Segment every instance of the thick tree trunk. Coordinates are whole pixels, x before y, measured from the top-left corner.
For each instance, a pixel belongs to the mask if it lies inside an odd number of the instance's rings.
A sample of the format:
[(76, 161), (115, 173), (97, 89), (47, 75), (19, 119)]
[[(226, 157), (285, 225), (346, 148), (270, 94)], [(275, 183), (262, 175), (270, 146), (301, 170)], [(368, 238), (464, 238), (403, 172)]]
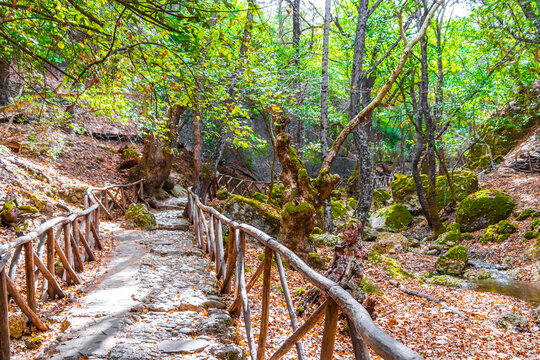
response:
[[(323, 46), (322, 71), (321, 96), (321, 148), (322, 158), (326, 157), (328, 153), (328, 92), (329, 82), (328, 67), (329, 57), (328, 53), (329, 43), (329, 35), (331, 11), (331, 0), (325, 0), (325, 16), (324, 23)], [(332, 217), (331, 203), (330, 199), (326, 199), (323, 209), (324, 209), (324, 225), (326, 232), (332, 232), (334, 227)]]
[(131, 177), (133, 180), (140, 179), (145, 179), (144, 186), (145, 192), (150, 196), (158, 195), (164, 182), (168, 177), (170, 173), (172, 165), (172, 155), (164, 143), (152, 134), (143, 136), (144, 142), (144, 146), (142, 158), (138, 165), (131, 169)]
[(5, 106), (9, 104), (9, 66), (10, 66), (9, 62), (8, 62), (4, 60), (0, 60), (0, 106)]
[(306, 261), (308, 254), (313, 250), (308, 237), (317, 223), (317, 214), (323, 205), (324, 201), (329, 198), (333, 189), (339, 180), (339, 176), (331, 175), (327, 172), (322, 172), (317, 179), (311, 179), (308, 175), (304, 165), (291, 145), (291, 136), (284, 131), (289, 122), (288, 118), (283, 117), (274, 119), (276, 126), (276, 151), (282, 166), (280, 177), (281, 182), (285, 185), (284, 198), (284, 204), (281, 215), (280, 237), (284, 240), (284, 244)]

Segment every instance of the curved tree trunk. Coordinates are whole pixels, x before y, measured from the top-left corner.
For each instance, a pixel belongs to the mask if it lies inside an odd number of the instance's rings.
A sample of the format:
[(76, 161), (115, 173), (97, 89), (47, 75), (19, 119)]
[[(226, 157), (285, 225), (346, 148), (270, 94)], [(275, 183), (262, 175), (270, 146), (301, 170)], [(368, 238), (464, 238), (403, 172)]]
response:
[(143, 155), (138, 165), (131, 170), (131, 177), (133, 180), (140, 179), (144, 179), (144, 188), (147, 195), (152, 196), (158, 195), (161, 189), (163, 184), (168, 177), (170, 173), (172, 165), (172, 155), (164, 143), (152, 134), (143, 136), (144, 144)]

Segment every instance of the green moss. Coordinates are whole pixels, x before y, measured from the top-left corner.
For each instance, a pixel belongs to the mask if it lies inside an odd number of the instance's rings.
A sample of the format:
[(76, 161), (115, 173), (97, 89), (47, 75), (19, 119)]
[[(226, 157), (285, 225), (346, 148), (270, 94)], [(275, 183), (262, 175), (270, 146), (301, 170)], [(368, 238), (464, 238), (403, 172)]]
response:
[(517, 229), (516, 225), (506, 220), (501, 220), (497, 225), (497, 233), (502, 234), (512, 234), (516, 232), (518, 230)]
[(336, 221), (343, 218), (348, 215), (347, 214), (347, 209), (345, 205), (343, 200), (337, 200), (331, 199), (332, 218), (335, 222)]
[(341, 235), (336, 235), (328, 233), (314, 234), (312, 233), (310, 236), (311, 243), (315, 246), (318, 247), (324, 246), (332, 248), (334, 248), (336, 244), (337, 244), (344, 239)]
[(360, 286), (360, 287), (364, 293), (368, 294), (372, 294), (383, 295), (383, 293), (379, 287), (378, 285), (377, 285), (371, 280), (364, 276), (361, 281)]
[(440, 256), (437, 260), (437, 269), (441, 274), (448, 275), (458, 275), (462, 274), (467, 264), (468, 258), (468, 250), (464, 246), (458, 245), (449, 249), (445, 254)]
[(445, 286), (459, 287), (463, 287), (467, 284), (463, 281), (458, 279), (451, 276), (445, 275), (441, 275), (437, 276), (433, 276), (429, 278), (426, 279), (427, 282), (431, 284)]
[(350, 176), (347, 181), (346, 190), (347, 193), (352, 195), (356, 195), (358, 191), (358, 185), (357, 187), (359, 172), (359, 164), (357, 163), (354, 168), (352, 173)]
[(463, 239), (468, 240), (472, 240), (474, 238), (472, 234), (470, 233), (462, 233), (462, 235)]
[(513, 198), (499, 190), (491, 189), (479, 191), (468, 196), (461, 202), (456, 213), (456, 222), (461, 223), (461, 231), (475, 231), (496, 223), (507, 218), (511, 213), (515, 205), (515, 201)]
[(255, 192), (253, 196), (253, 199), (258, 201), (266, 203), (268, 200), (268, 196), (265, 195), (259, 192)]
[(315, 209), (313, 205), (307, 202), (302, 202), (297, 205), (295, 205), (291, 202), (289, 202), (285, 204), (283, 211), (287, 214), (293, 216), (302, 216), (310, 213), (314, 213)]
[(283, 207), (284, 201), (284, 194), (285, 186), (282, 184), (274, 184), (271, 194), (268, 200), (268, 203), (276, 207), (281, 209)]
[(355, 199), (351, 197), (347, 199), (347, 204), (350, 208), (355, 209), (357, 205), (357, 203), (356, 199)]
[(528, 231), (524, 233), (524, 238), (528, 240), (534, 239), (540, 236), (540, 234), (536, 232), (532, 231)]
[(313, 231), (312, 229), (312, 234), (317, 235), (322, 234), (323, 232), (323, 230), (319, 227), (314, 227)]
[(22, 205), (19, 207), (20, 213), (37, 213), (38, 211), (38, 209), (36, 207), (28, 205)]
[(309, 253), (307, 261), (310, 266), (316, 269), (319, 269), (323, 270), (327, 269), (327, 259), (324, 255), (320, 255), (316, 252), (311, 252), (313, 253)]
[(387, 256), (382, 255), (378, 252), (371, 250), (368, 255), (368, 261), (375, 264), (381, 264), (385, 265), (388, 275), (394, 278), (401, 279), (410, 278), (418, 280), (420, 282), (424, 282), (403, 268), (402, 264), (397, 260)]
[(515, 214), (515, 217), (517, 221), (521, 221), (527, 219), (532, 216), (535, 211), (534, 209), (530, 208), (529, 208)]
[(223, 186), (216, 192), (216, 195), (217, 199), (222, 200), (226, 200), (228, 197), (229, 199), (230, 194), (227, 189)]
[(131, 204), (126, 211), (125, 219), (132, 222), (136, 226), (146, 230), (152, 230), (156, 225), (156, 221), (155, 217), (151, 212), (147, 210), (144, 204)]
[(408, 226), (412, 221), (412, 214), (408, 211), (406, 207), (400, 204), (396, 204), (388, 207), (385, 214), (386, 220), (385, 224), (388, 228), (394, 231), (399, 231)]
[(42, 341), (43, 341), (41, 337), (35, 337), (25, 341), (25, 345), (28, 349), (33, 350), (37, 349), (42, 345)]
[[(416, 188), (414, 178), (410, 175), (399, 174), (395, 174), (393, 180), (390, 185), (394, 201), (399, 202), (403, 202), (406, 198), (412, 194), (416, 194)], [(428, 177), (427, 175), (421, 173), (421, 179), (422, 185), (425, 191), (427, 191)]]
[(531, 222), (530, 229), (533, 231), (540, 231), (540, 218), (539, 220), (535, 220)]
[(122, 150), (122, 157), (125, 159), (136, 159), (138, 158), (138, 154), (134, 149), (130, 148), (126, 148)]
[(249, 204), (257, 210), (266, 215), (275, 219), (279, 220), (282, 218), (271, 210), (277, 210), (270, 205), (260, 202), (256, 200), (243, 197), (239, 195), (235, 195), (230, 197), (228, 201), (223, 205), (223, 208), (226, 208), (230, 203), (238, 201), (243, 202)]
[(480, 280), (487, 279), (491, 278), (491, 273), (488, 271), (484, 269), (469, 269), (465, 271), (464, 276), (466, 278), (470, 280)]
[(462, 241), (463, 237), (461, 232), (459, 228), (455, 229), (455, 227), (450, 227), (450, 226), (446, 229), (450, 228), (450, 230), (440, 235), (439, 236), (435, 242), (435, 243), (445, 245), (452, 245), (450, 246), (457, 244)]

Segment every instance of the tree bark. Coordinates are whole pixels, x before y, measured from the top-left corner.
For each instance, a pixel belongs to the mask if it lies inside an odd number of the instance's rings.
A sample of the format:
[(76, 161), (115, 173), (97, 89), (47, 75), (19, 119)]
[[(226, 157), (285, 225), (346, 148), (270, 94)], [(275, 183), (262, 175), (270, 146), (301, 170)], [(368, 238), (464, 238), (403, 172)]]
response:
[(0, 106), (5, 106), (9, 104), (9, 67), (10, 65), (8, 61), (4, 60), (0, 60)]
[[(323, 45), (322, 70), (321, 95), (321, 148), (322, 158), (326, 157), (328, 153), (328, 93), (329, 81), (328, 68), (329, 56), (328, 52), (329, 44), (330, 16), (331, 17), (331, 0), (325, 0), (325, 17), (324, 22)], [(332, 219), (331, 199), (326, 199), (324, 203), (324, 225), (326, 232), (332, 232), (334, 227)]]
[(164, 182), (168, 177), (170, 173), (172, 165), (172, 155), (164, 142), (152, 134), (143, 136), (144, 142), (143, 154), (139, 164), (130, 170), (130, 176), (132, 180), (145, 179), (144, 186), (145, 192), (150, 196), (158, 195)]

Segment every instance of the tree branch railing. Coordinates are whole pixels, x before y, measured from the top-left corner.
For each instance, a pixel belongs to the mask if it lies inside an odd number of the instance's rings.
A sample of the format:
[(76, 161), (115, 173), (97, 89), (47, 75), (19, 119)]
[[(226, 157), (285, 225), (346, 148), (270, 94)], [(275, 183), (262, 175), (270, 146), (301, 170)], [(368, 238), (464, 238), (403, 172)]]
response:
[[(230, 220), (215, 209), (204, 205), (189, 188), (188, 193), (188, 213), (190, 221), (194, 224), (195, 235), (198, 246), (209, 254), (210, 258), (216, 263), (216, 275), (219, 282), (219, 292), (224, 293), (231, 293), (234, 287), (235, 298), (228, 310), (235, 314), (242, 313), (245, 327), (245, 331), (251, 360), (261, 360), (266, 358), (266, 341), (269, 324), (272, 259), (275, 259), (291, 324), (292, 333), (268, 359), (278, 360), (296, 345), (297, 358), (301, 360), (305, 358), (301, 340), (321, 319), (325, 318), (322, 348), (320, 359), (325, 360), (332, 359), (334, 343), (336, 337), (338, 313), (342, 312), (347, 318), (353, 347), (356, 359), (369, 359), (368, 347), (385, 359), (397, 359), (401, 360), (422, 359), (420, 355), (388, 335), (374, 323), (366, 309), (339, 285), (313, 270), (294, 253), (275, 239), (252, 226)], [(292, 266), (299, 274), (326, 295), (326, 301), (316, 309), (302, 325), (298, 324), (283, 268), (282, 259)], [(264, 248), (264, 258), (250, 280), (246, 282), (245, 269), (246, 234), (256, 239)], [(262, 311), (258, 337), (254, 336), (248, 294), (259, 279), (263, 273)], [(225, 248), (223, 238), (223, 225), (229, 226), (229, 238)]]
[[(84, 271), (84, 263), (96, 261), (96, 251), (102, 251), (103, 247), (99, 235), (100, 215), (113, 219), (116, 213), (125, 214), (128, 205), (143, 199), (143, 180), (129, 184), (109, 186), (101, 188), (87, 188), (84, 199), (84, 210), (46, 221), (34, 230), (0, 246), (0, 360), (10, 360), (10, 343), (8, 317), (9, 296), (33, 326), (42, 331), (48, 330), (48, 326), (39, 318), (38, 300), (44, 301), (65, 297), (61, 285), (81, 284), (78, 274)], [(24, 277), (22, 291), (17, 288), (18, 265), (22, 252), (24, 256), (24, 271), (19, 271)], [(55, 269), (58, 260), (63, 266), (63, 275), (57, 275)]]
[(230, 192), (242, 196), (253, 197), (254, 193), (257, 192), (267, 195), (269, 187), (269, 183), (261, 181), (256, 181), (234, 177), (229, 175), (219, 174), (210, 182), (207, 192), (206, 191), (209, 201), (216, 197), (217, 192), (221, 187), (225, 187)]

